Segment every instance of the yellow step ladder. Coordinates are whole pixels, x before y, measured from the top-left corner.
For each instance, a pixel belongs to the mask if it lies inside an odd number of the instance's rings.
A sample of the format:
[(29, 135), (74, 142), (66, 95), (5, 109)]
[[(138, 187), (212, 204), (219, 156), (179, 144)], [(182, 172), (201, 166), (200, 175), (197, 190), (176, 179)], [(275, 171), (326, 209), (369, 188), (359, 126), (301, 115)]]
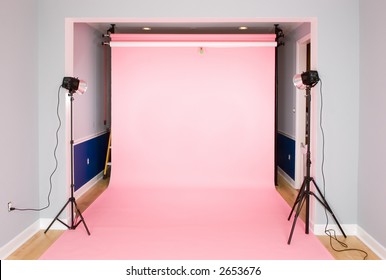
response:
[(111, 171), (111, 131), (110, 129), (110, 133), (109, 137), (107, 150), (105, 164), (103, 175), (103, 179), (106, 179), (107, 177), (108, 166), (110, 166), (110, 173)]

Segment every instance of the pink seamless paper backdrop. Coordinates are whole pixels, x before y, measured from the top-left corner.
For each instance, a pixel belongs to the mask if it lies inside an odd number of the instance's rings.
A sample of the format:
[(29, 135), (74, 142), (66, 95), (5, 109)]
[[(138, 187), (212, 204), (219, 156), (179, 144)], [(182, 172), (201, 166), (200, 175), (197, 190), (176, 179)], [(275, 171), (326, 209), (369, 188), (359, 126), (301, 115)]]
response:
[(41, 258), (45, 260), (55, 259), (118, 260), (195, 260), (258, 260), (262, 259), (275, 260), (304, 260), (333, 259), (329, 253), (313, 234), (304, 235), (304, 223), (299, 220), (290, 246), (286, 244), (292, 223), (287, 220), (290, 208), (274, 188), (142, 188), (127, 188), (111, 185), (83, 214), (91, 233), (89, 237), (81, 223), (76, 230), (66, 231), (45, 253)]
[(197, 48), (192, 47), (180, 48), (117, 48), (113, 49), (112, 97), (113, 165), (113, 181), (124, 187), (234, 187), (273, 186), (274, 128), (274, 48), (204, 48), (203, 53)]
[(109, 188), (83, 213), (92, 235), (87, 235), (82, 224), (74, 231), (67, 231), (40, 259), (219, 259), (331, 259), (331, 256), (314, 235), (304, 235), (304, 223), (298, 222), (291, 245), (286, 245), (292, 222), (287, 221), (290, 208), (275, 190), (273, 182), (274, 134), (274, 48), (207, 48), (201, 53), (199, 48), (128, 48), (114, 47), (112, 51), (112, 170)]

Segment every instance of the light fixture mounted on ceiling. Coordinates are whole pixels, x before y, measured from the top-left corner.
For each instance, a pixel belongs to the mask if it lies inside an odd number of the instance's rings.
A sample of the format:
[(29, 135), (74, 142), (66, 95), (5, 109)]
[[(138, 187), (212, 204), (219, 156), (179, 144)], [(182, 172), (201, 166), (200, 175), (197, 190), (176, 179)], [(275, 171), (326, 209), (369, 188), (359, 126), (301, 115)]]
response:
[(237, 29), (242, 30), (246, 30), (249, 28), (246, 26), (241, 26)]
[(142, 30), (147, 31), (151, 31), (151, 27), (143, 27)]

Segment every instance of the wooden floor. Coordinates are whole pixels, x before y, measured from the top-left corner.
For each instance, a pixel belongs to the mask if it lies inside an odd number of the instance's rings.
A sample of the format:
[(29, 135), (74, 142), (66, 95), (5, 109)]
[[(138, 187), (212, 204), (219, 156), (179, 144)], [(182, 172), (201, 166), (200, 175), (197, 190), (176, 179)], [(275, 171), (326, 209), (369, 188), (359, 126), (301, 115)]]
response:
[[(346, 239), (340, 238), (349, 247), (345, 247), (333, 240), (332, 243), (337, 250), (346, 250), (342, 252), (338, 252), (332, 249), (330, 242), (330, 238), (327, 236), (318, 236), (321, 242), (329, 251), (335, 259), (342, 260), (362, 260), (368, 253), (367, 260), (376, 260), (381, 259), (376, 255), (364, 244), (356, 236), (348, 236)], [(45, 235), (43, 229), (37, 233), (24, 244), (9, 256), (7, 259), (12, 260), (35, 260), (40, 258), (47, 248), (59, 238), (64, 231), (56, 230), (49, 230)], [(108, 187), (109, 179), (100, 181), (77, 201), (78, 206), (81, 212), (82, 212)], [(292, 206), (297, 196), (297, 191), (290, 187), (283, 178), (279, 176), (277, 190), (290, 206)], [(304, 219), (304, 213), (301, 213), (300, 218)]]
[[(59, 238), (64, 231), (60, 230), (49, 230), (45, 235), (43, 230), (41, 230), (20, 247), (7, 258), (9, 260), (35, 260), (39, 259), (42, 254)], [(101, 180), (80, 198), (77, 201), (78, 209), (82, 212), (95, 201), (98, 197), (108, 186), (109, 182), (109, 177), (105, 180)]]
[[(342, 236), (338, 236), (338, 242), (326, 235), (318, 236), (318, 237), (322, 244), (325, 246), (335, 259), (340, 260), (363, 260), (366, 256), (366, 260), (379, 260), (380, 258), (365, 245), (360, 239), (355, 236), (348, 236), (346, 239)], [(286, 202), (292, 207), (296, 199), (298, 192), (294, 189), (280, 176), (278, 176), (278, 185), (277, 190), (281, 195)], [(305, 219), (305, 215), (303, 208), (299, 216), (304, 222)], [(333, 248), (331, 246), (330, 241), (332, 244)], [(343, 241), (343, 244), (339, 243)], [(334, 248), (337, 250), (332, 249)]]

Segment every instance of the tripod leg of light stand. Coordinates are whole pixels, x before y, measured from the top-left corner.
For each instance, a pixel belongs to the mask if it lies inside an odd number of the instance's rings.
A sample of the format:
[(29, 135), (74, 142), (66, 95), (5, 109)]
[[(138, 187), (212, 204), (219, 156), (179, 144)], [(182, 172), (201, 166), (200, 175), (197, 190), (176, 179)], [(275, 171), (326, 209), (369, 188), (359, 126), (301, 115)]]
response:
[(320, 202), (331, 215), (339, 228), (341, 232), (345, 238), (347, 237), (340, 224), (334, 214), (331, 208), (327, 202), (325, 198), (319, 188), (314, 179), (312, 177), (312, 181), (318, 193), (321, 198), (321, 199), (317, 196), (313, 194), (316, 199)]
[[(48, 227), (44, 232), (45, 235), (57, 219), (57, 221), (58, 221), (68, 228), (74, 230), (81, 222), (83, 223), (88, 234), (89, 236), (90, 234), (90, 232), (80, 211), (78, 208), (77, 204), (74, 197), (70, 197), (66, 203), (59, 212)], [(59, 217), (69, 204), (70, 202), (72, 207), (76, 206), (75, 207), (75, 209), (78, 214), (80, 217), (80, 221), (76, 224), (74, 224), (73, 212), (72, 214), (71, 212), (71, 226), (68, 225), (59, 219)]]
[(309, 195), (305, 192), (307, 191), (304, 191), (300, 198), (298, 199), (300, 199), (298, 203), (292, 226), (289, 238), (287, 244), (289, 245), (291, 243), (292, 237), (294, 231), (298, 216), (299, 216), (304, 203), (304, 202), (308, 203), (307, 198), (306, 196)]
[(75, 225), (73, 223), (72, 228), (72, 229), (76, 229), (77, 226), (82, 222), (89, 236), (90, 234), (90, 232), (80, 211), (78, 208), (77, 204), (75, 200), (75, 198), (73, 201), (76, 211), (80, 217), (80, 221)]
[(299, 190), (298, 194), (296, 198), (293, 206), (289, 216), (288, 218), (288, 222), (290, 220), (293, 213), (295, 209), (297, 204), (302, 200), (302, 198), (304, 195), (305, 188), (307, 180), (305, 177), (304, 180), (302, 184), (300, 189)]
[(59, 217), (61, 214), (65, 209), (71, 201), (69, 200), (71, 199), (69, 199), (59, 212), (48, 227), (44, 232), (44, 234), (46, 234), (48, 230), (49, 230), (56, 220), (57, 220), (68, 228), (70, 228), (69, 226), (62, 222), (59, 218)]

